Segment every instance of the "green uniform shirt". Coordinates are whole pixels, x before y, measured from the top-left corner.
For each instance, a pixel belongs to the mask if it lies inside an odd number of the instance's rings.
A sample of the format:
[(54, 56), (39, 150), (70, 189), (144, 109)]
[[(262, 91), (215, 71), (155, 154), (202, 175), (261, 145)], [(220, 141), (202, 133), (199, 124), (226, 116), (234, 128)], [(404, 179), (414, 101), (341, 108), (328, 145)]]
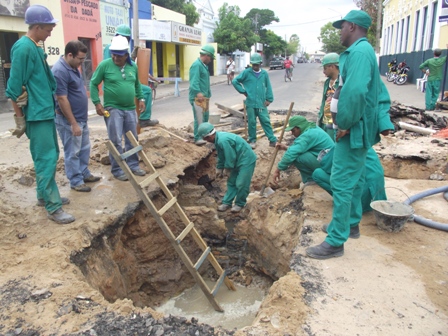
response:
[(442, 79), (443, 75), (443, 64), (444, 64), (446, 60), (446, 56), (442, 56), (444, 57), (435, 57), (427, 60), (418, 67), (422, 70), (428, 68), (430, 72), (430, 73), (428, 77), (428, 82), (433, 81), (438, 81)]
[(394, 130), (394, 126), (390, 119), (390, 115), (389, 112), (391, 104), (390, 96), (385, 85), (383, 81), (381, 81), (381, 89), (379, 99), (379, 107), (378, 124), (379, 132), (381, 132), (387, 130)]
[(189, 70), (189, 77), (190, 81), (189, 92), (189, 99), (190, 103), (193, 103), (195, 98), (198, 93), (202, 93), (204, 97), (209, 98), (211, 97), (210, 82), (210, 74), (207, 66), (198, 58), (191, 66)]
[(278, 164), (278, 169), (282, 171), (286, 170), (288, 167), (294, 163), (300, 155), (308, 152), (312, 154), (317, 157), (321, 150), (333, 148), (334, 143), (331, 138), (325, 131), (318, 127), (314, 127), (306, 130), (305, 132), (295, 139), (294, 143), (289, 147)]
[(56, 81), (46, 61), (47, 56), (41, 47), (37, 46), (29, 37), (23, 35), (13, 46), (11, 50), (11, 57), (12, 63), (10, 75), (7, 85), (6, 95), (14, 101), (22, 94), (22, 86), (25, 86), (28, 93), (28, 104), (22, 108), (27, 121), (38, 121), (54, 119), (55, 112), (55, 108), (53, 95), (56, 89)]
[(92, 102), (95, 104), (101, 103), (98, 90), (98, 85), (102, 82), (104, 82), (104, 107), (111, 107), (123, 110), (135, 110), (135, 102), (134, 98), (142, 99), (143, 95), (141, 85), (138, 76), (138, 69), (135, 63), (130, 64), (126, 62), (123, 68), (116, 65), (115, 64), (112, 59), (108, 59), (102, 61), (98, 66), (91, 79), (90, 84), (90, 93)]
[(378, 99), (381, 89), (381, 82), (376, 57), (373, 48), (368, 42), (366, 38), (360, 38), (341, 54), (340, 59), (340, 73), (343, 84), (338, 103), (337, 123), (339, 128), (343, 130), (350, 130), (350, 148), (355, 149), (363, 148), (367, 149), (380, 140), (378, 132), (378, 119), (379, 103)]
[(219, 169), (225, 168), (226, 169), (233, 169), (252, 164), (256, 161), (257, 157), (248, 143), (242, 138), (238, 135), (232, 133), (222, 132), (217, 132), (215, 138), (215, 144), (218, 156), (217, 167)]
[(248, 68), (238, 75), (232, 82), (233, 85), (238, 92), (242, 94), (247, 94), (246, 102), (245, 103), (247, 108), (265, 108), (265, 101), (273, 102), (274, 98), (272, 88), (269, 77), (268, 73), (262, 69), (258, 76), (255, 73), (252, 68)]

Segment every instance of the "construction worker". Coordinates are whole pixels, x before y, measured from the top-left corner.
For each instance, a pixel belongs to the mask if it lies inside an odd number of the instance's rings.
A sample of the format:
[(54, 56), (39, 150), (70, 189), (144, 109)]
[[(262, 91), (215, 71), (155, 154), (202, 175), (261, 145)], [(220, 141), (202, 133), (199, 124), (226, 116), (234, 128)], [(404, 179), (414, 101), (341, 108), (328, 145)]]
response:
[(271, 147), (274, 147), (277, 142), (277, 139), (274, 135), (267, 107), (273, 102), (274, 98), (272, 89), (268, 73), (265, 70), (261, 69), (262, 57), (258, 52), (251, 55), (250, 61), (253, 67), (246, 69), (237, 76), (232, 82), (233, 85), (238, 92), (246, 96), (246, 102), (245, 100), (248, 124), (249, 144), (254, 150), (256, 147), (256, 118), (258, 118)]
[(324, 84), (323, 93), (320, 110), (318, 116), (317, 122), (318, 126), (328, 133), (332, 139), (335, 139), (335, 132), (333, 128), (333, 122), (331, 113), (330, 108), (330, 104), (334, 93), (339, 85), (339, 55), (336, 53), (329, 53), (324, 56), (322, 60), (323, 72), (327, 78)]
[(440, 92), (440, 88), (441, 80), (443, 76), (443, 66), (446, 61), (447, 56), (440, 57), (442, 53), (442, 49), (434, 49), (434, 57), (427, 60), (418, 67), (425, 73), (428, 73), (428, 76), (426, 84), (425, 100), (426, 110), (435, 110), (437, 100)]
[(56, 89), (56, 82), (48, 64), (43, 50), (39, 44), (47, 39), (58, 21), (46, 7), (39, 5), (32, 5), (25, 11), (25, 22), (28, 26), (28, 32), (15, 43), (11, 50), (12, 67), (7, 85), (6, 95), (11, 99), (15, 114), (16, 128), (12, 134), (19, 137), (25, 133), (30, 141), (30, 150), (34, 165), (36, 177), (38, 206), (45, 206), (49, 218), (59, 224), (67, 224), (72, 222), (76, 219), (62, 209), (62, 205), (70, 203), (67, 198), (61, 198), (55, 179), (56, 168), (59, 152), (54, 116), (55, 107), (53, 95)]
[(330, 149), (334, 146), (334, 142), (327, 133), (320, 128), (316, 127), (315, 123), (309, 122), (302, 116), (294, 116), (290, 118), (286, 131), (291, 131), (292, 135), (296, 138), (293, 144), (288, 147), (283, 144), (277, 142), (276, 147), (281, 150), (286, 150), (273, 175), (274, 181), (276, 184), (280, 178), (280, 171), (284, 171), (293, 165), (299, 170), (304, 184), (313, 182), (311, 175), (315, 169), (320, 167), (320, 163), (317, 159), (319, 153), (323, 150)]
[[(90, 83), (90, 87), (91, 99), (95, 106), (97, 114), (105, 117), (108, 136), (120, 154), (133, 148), (131, 143), (125, 135), (130, 130), (137, 139), (137, 119), (135, 101), (136, 97), (139, 102), (139, 110), (144, 112), (145, 106), (145, 100), (142, 93), (141, 86), (138, 76), (138, 70), (136, 64), (130, 59), (128, 41), (123, 36), (115, 36), (112, 41), (110, 48), (112, 55), (112, 59), (103, 60), (98, 66), (92, 76)], [(125, 159), (133, 174), (139, 176), (143, 176), (147, 173), (139, 167), (138, 154), (134, 154)], [(121, 181), (127, 181), (128, 179), (124, 172), (111, 154), (109, 154), (111, 165), (111, 172), (114, 177)], [(104, 104), (101, 104), (98, 87), (102, 81), (104, 85)], [(125, 146), (121, 145), (124, 137)], [(109, 116), (104, 113), (109, 111)]]
[(204, 122), (208, 122), (209, 116), (209, 100), (211, 96), (210, 83), (210, 74), (208, 68), (208, 64), (214, 60), (215, 56), (215, 50), (213, 46), (209, 45), (204, 45), (200, 51), (200, 56), (191, 66), (189, 70), (189, 79), (190, 83), (189, 92), (189, 101), (192, 107), (194, 119), (194, 140), (196, 145), (201, 146), (206, 143), (198, 134), (198, 126)]
[(225, 175), (228, 176), (227, 183), (227, 191), (222, 201), (222, 204), (218, 207), (218, 211), (226, 211), (231, 207), (231, 212), (239, 212), (246, 204), (247, 197), (249, 194), (252, 177), (255, 167), (257, 157), (251, 148), (245, 140), (239, 136), (232, 133), (222, 132), (216, 132), (213, 125), (207, 122), (205, 122), (198, 126), (198, 136), (208, 142), (215, 144), (218, 156), (216, 168), (216, 176), (221, 178)]
[(344, 252), (344, 245), (350, 234), (351, 230), (355, 230), (358, 226), (362, 216), (361, 198), (365, 180), (365, 169), (367, 152), (372, 145), (379, 141), (378, 122), (379, 100), (378, 98), (381, 92), (381, 80), (374, 50), (367, 40), (366, 35), (372, 21), (369, 15), (361, 10), (352, 10), (344, 18), (333, 23), (333, 27), (341, 30), (340, 38), (342, 44), (348, 48), (340, 55), (341, 80), (343, 84), (337, 105), (337, 123), (338, 127), (331, 172), (331, 187), (333, 195), (333, 212), (332, 219), (328, 227), (326, 240), (318, 245), (307, 248), (306, 253), (310, 258), (323, 259), (342, 256)]
[[(152, 89), (148, 85), (142, 84), (141, 86), (143, 94), (145, 101), (145, 109), (139, 116), (139, 124), (141, 128), (158, 125), (159, 121), (155, 119), (151, 120), (152, 110)], [(129, 26), (124, 24), (120, 24), (122, 25), (117, 26), (115, 36), (124, 36), (130, 43), (131, 34), (131, 30)], [(107, 59), (112, 57), (110, 51), (110, 43), (104, 48), (103, 55), (103, 60)], [(134, 45), (134, 49), (130, 55), (132, 60), (135, 61), (138, 51), (139, 47)], [(148, 74), (148, 78), (158, 82), (160, 82), (149, 74)]]

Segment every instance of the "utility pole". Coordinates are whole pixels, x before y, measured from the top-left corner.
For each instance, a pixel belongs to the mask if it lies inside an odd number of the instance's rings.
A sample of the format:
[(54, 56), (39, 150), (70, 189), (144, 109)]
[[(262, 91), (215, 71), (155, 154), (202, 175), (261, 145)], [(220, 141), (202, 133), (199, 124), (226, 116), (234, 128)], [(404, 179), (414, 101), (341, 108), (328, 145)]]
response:
[[(255, 34), (258, 35), (258, 18), (259, 14), (257, 13), (256, 12), (254, 20), (255, 28)], [(255, 42), (254, 47), (254, 53), (257, 53), (257, 42)]]
[(382, 20), (382, 0), (378, 1), (377, 23), (376, 30), (376, 42), (375, 51), (378, 55), (380, 52), (380, 39), (382, 27), (381, 28)]
[(140, 44), (139, 37), (139, 22), (138, 18), (139, 16), (138, 11), (139, 13), (138, 8), (139, 8), (138, 3), (139, 0), (134, 0), (132, 1), (133, 9), (133, 32), (134, 48)]
[(285, 33), (285, 43), (286, 41), (285, 50), (285, 59), (287, 55), (287, 42), (288, 44), (287, 40), (287, 36)]

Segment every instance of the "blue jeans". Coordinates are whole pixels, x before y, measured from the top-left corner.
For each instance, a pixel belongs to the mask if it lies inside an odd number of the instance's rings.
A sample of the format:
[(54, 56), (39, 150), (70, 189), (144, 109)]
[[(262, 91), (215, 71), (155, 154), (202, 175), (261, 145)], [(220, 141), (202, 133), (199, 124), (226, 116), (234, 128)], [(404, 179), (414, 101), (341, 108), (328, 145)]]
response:
[(57, 130), (64, 148), (64, 154), (65, 172), (67, 177), (70, 181), (70, 186), (75, 187), (84, 184), (83, 179), (91, 175), (91, 174), (88, 168), (91, 147), (89, 137), (89, 131), (87, 122), (77, 122), (81, 130), (81, 136), (73, 136), (71, 126), (67, 119), (62, 114), (56, 114), (55, 122)]
[[(121, 110), (114, 108), (105, 108), (110, 112), (110, 117), (105, 118), (107, 128), (108, 136), (118, 151), (121, 154), (133, 148), (131, 143), (125, 134), (130, 130), (138, 141), (137, 130), (137, 116), (135, 110)], [(126, 161), (129, 167), (133, 171), (139, 169), (139, 159), (137, 153), (127, 158)], [(116, 177), (123, 175), (123, 171), (110, 153), (109, 156), (112, 167), (111, 172)], [(122, 141), (123, 135), (125, 138), (125, 150), (123, 151)]]

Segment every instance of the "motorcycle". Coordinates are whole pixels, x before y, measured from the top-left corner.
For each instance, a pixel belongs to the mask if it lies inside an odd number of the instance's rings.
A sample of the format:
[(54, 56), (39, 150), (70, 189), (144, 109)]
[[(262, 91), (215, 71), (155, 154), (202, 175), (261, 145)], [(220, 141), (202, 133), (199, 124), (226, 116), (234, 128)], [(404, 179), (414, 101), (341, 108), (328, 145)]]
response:
[(388, 70), (385, 74), (388, 82), (392, 82), (394, 81), (398, 66), (397, 67), (397, 62), (396, 58), (389, 62), (388, 65), (389, 69)]
[(394, 84), (401, 85), (405, 84), (407, 80), (408, 76), (408, 72), (410, 71), (410, 67), (406, 64), (405, 60), (399, 64), (397, 70), (397, 72), (394, 79)]

